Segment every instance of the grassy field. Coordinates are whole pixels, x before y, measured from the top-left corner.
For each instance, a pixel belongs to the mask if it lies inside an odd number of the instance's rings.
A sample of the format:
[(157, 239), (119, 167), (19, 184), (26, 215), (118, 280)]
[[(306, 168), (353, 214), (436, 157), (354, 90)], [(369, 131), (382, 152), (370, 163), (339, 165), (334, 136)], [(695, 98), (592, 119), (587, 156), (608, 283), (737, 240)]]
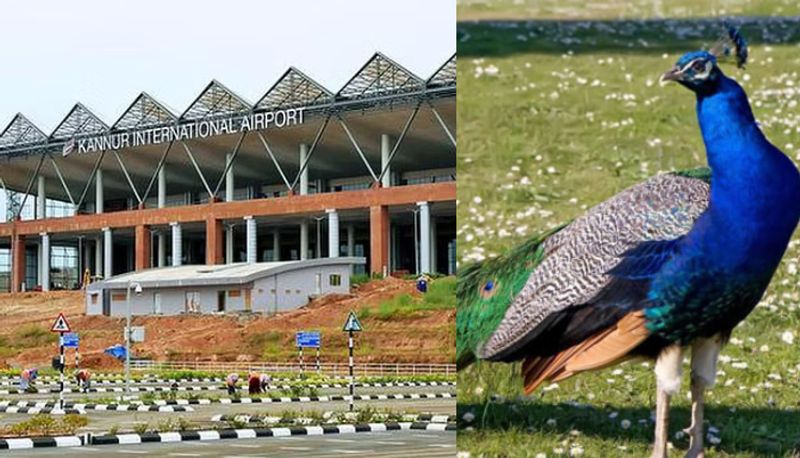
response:
[[(800, 6), (788, 1), (671, 2), (609, 1), (583, 8), (574, 0), (480, 2), (459, 0), (458, 40), (459, 185), (458, 190), (459, 245), (461, 265), (496, 255), (524, 239), (574, 217), (626, 187), (660, 172), (706, 164), (694, 110), (694, 95), (677, 85), (659, 87), (658, 78), (684, 52), (711, 44), (721, 32), (719, 13), (755, 16), (800, 14)], [(647, 456), (652, 438), (655, 387), (651, 363), (634, 361), (599, 372), (577, 376), (524, 398), (517, 366), (476, 364), (458, 375), (459, 449), (463, 456)], [(708, 457), (800, 456), (800, 296), (798, 268), (800, 237), (798, 233), (761, 304), (736, 331), (721, 355), (717, 385), (707, 396), (706, 429), (716, 444), (709, 444)], [(771, 141), (800, 163), (800, 23), (796, 18), (738, 18), (751, 45), (751, 60), (745, 71), (723, 63), (723, 70), (742, 84), (749, 95), (757, 118)], [(675, 457), (684, 454), (689, 441), (678, 432), (689, 424), (688, 376), (674, 404), (671, 433)], [(488, 18), (510, 19), (502, 21), (475, 20)]]

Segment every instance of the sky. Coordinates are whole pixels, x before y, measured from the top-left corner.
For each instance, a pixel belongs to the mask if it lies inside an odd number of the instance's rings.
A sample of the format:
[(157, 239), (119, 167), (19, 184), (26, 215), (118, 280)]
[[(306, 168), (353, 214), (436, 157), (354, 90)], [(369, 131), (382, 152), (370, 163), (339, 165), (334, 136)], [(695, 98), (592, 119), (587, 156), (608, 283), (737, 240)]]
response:
[(455, 0), (315, 0), (269, 1), (147, 0), (116, 2), (93, 0), (28, 0), (5, 7), (0, 17), (0, 129), (4, 128), (19, 111), (49, 135), (76, 102), (82, 102), (110, 126), (143, 90), (179, 115), (213, 78), (252, 103), (259, 99), (289, 66), (294, 66), (335, 93), (378, 50), (425, 79), (456, 52)]

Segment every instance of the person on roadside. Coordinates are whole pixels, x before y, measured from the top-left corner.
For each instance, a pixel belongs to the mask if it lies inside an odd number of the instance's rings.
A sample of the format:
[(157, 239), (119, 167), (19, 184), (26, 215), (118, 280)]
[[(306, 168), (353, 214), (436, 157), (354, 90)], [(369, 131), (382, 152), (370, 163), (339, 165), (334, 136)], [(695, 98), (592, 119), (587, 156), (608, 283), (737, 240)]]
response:
[(75, 375), (76, 379), (79, 389), (85, 393), (87, 393), (90, 386), (90, 382), (91, 374), (88, 369), (78, 369)]
[(35, 391), (35, 388), (33, 387), (33, 383), (38, 377), (38, 368), (30, 368), (28, 369), (24, 369), (21, 374), (19, 390), (26, 392)]
[(260, 378), (260, 374), (254, 371), (251, 371), (248, 376), (248, 390), (249, 394), (260, 394), (261, 392)]
[(227, 392), (230, 396), (236, 394), (239, 377), (238, 373), (231, 373), (226, 378), (226, 382)]
[(265, 373), (262, 373), (259, 378), (261, 391), (265, 393), (267, 389), (272, 381), (272, 377)]

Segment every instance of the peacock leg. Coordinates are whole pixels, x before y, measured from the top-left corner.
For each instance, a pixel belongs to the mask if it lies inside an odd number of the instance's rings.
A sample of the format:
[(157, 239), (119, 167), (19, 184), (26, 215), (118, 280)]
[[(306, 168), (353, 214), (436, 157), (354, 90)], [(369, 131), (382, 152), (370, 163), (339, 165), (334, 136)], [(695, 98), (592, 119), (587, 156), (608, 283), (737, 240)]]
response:
[(670, 399), (680, 388), (682, 368), (682, 348), (678, 345), (673, 345), (662, 350), (657, 359), (655, 370), (657, 382), (657, 396), (655, 440), (652, 458), (668, 458), (667, 444), (669, 435), (669, 407)]
[(692, 345), (691, 381), (692, 411), (691, 426), (684, 431), (690, 436), (690, 447), (685, 458), (704, 458), (703, 432), (704, 428), (704, 393), (706, 389), (714, 385), (716, 378), (716, 365), (721, 347), (721, 339), (719, 335), (715, 337), (695, 340)]

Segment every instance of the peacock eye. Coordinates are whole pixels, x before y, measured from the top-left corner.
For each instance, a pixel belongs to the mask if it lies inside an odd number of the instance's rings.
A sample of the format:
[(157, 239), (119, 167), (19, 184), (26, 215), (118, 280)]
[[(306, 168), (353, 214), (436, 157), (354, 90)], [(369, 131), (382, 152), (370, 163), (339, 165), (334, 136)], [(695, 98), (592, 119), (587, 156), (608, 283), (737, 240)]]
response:
[(699, 61), (697, 62), (696, 62), (692, 65), (692, 69), (697, 72), (701, 72), (705, 70), (705, 63), (700, 61)]
[(496, 290), (497, 284), (494, 280), (488, 280), (481, 289), (480, 294), (482, 298), (487, 299), (491, 297), (495, 294)]

